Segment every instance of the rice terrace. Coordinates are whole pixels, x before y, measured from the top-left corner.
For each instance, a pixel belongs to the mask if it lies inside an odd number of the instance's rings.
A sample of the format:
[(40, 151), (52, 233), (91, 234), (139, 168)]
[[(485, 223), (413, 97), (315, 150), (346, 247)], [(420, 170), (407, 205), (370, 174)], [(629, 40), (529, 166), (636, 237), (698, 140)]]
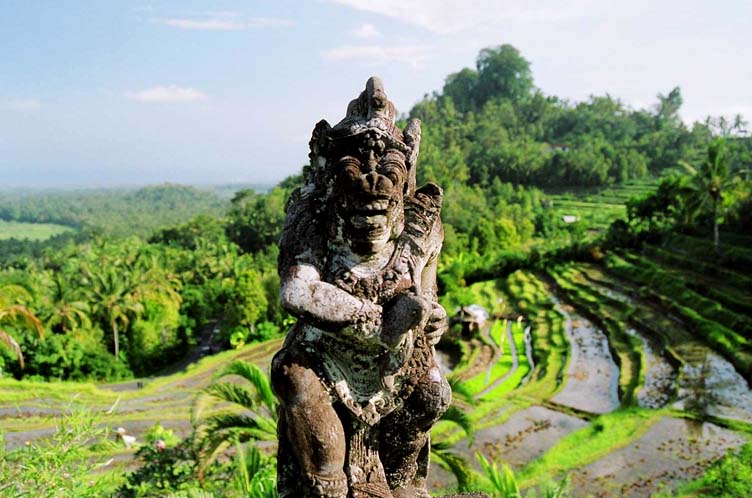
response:
[[(741, 3), (724, 11), (681, 5), (600, 6), (569, 2), (566, 12), (540, 2), (518, 7), (447, 1), (367, 4), (349, 0), (270, 5), (195, 2), (191, 8), (170, 0), (158, 4), (49, 6), (42, 17), (19, 3), (0, 24), (0, 65), (10, 78), (0, 91), (0, 428), (0, 497), (287, 498), (302, 489), (316, 497), (598, 497), (752, 497), (752, 195), (749, 75), (719, 55), (752, 42), (740, 23), (752, 10)], [(339, 451), (298, 436), (328, 406), (327, 431), (348, 437), (340, 464), (311, 472)], [(364, 361), (355, 338), (351, 349), (337, 334), (372, 334), (374, 323), (380, 353)], [(413, 367), (422, 353), (436, 373), (428, 388), (401, 374)], [(405, 408), (415, 392), (423, 402), (392, 426), (377, 425)], [(296, 381), (321, 398), (308, 411), (294, 412), (306, 395)], [(370, 405), (357, 398), (368, 381), (379, 385)], [(436, 423), (407, 433), (433, 406)], [(410, 486), (398, 483), (394, 465), (412, 471)], [(395, 457), (408, 446), (415, 461)], [(429, 389), (447, 384), (445, 398)]]

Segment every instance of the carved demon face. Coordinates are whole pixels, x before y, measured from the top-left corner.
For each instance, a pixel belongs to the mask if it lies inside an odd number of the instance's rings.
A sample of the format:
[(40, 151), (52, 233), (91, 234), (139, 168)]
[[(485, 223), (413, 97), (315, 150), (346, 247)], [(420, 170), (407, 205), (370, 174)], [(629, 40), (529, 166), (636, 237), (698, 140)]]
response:
[(343, 237), (354, 253), (362, 255), (373, 255), (382, 250), (388, 242), (399, 236), (404, 226), (404, 196), (406, 192), (408, 174), (403, 153), (388, 146), (378, 134), (369, 132), (359, 139), (357, 146), (347, 148), (349, 154), (343, 155), (334, 162), (332, 199)]

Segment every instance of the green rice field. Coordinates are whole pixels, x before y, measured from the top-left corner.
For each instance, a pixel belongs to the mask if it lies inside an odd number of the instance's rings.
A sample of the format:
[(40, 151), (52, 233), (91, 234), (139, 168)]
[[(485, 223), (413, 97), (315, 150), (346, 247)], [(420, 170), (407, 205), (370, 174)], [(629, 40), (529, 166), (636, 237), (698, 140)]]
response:
[(15, 239), (23, 239), (37, 241), (45, 240), (57, 235), (74, 231), (73, 228), (61, 225), (42, 223), (30, 223), (11, 221), (0, 220), (0, 240)]

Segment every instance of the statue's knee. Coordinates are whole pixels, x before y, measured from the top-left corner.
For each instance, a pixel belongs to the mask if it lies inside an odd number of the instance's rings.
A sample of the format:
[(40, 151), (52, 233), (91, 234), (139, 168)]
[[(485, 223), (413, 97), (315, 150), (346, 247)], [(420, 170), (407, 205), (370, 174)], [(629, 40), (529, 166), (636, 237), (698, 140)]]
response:
[(282, 353), (275, 356), (272, 363), (271, 374), (271, 381), (274, 392), (285, 407), (289, 408), (294, 405), (305, 404), (309, 402), (318, 403), (329, 398), (317, 374), (311, 369), (306, 366), (306, 362), (287, 354)]
[(418, 386), (415, 393), (417, 397), (416, 404), (419, 408), (421, 412), (421, 419), (428, 423), (432, 423), (439, 419), (447, 409), (451, 402), (451, 387), (437, 368), (434, 368), (429, 371), (422, 382)]
[(290, 384), (287, 372), (289, 365), (289, 360), (288, 356), (284, 351), (280, 351), (273, 358), (270, 371), (270, 379), (273, 391), (280, 400), (280, 401), (284, 402), (287, 394), (290, 390)]

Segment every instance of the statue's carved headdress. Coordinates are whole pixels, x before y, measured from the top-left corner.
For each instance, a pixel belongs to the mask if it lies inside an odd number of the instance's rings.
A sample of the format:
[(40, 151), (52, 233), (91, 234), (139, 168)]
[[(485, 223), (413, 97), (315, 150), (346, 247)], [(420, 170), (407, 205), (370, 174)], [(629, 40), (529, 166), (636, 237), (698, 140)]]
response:
[(365, 90), (355, 99), (349, 103), (345, 118), (333, 127), (324, 119), (315, 126), (310, 143), (310, 166), (306, 171), (306, 183), (312, 184), (325, 191), (329, 189), (333, 165), (345, 152), (354, 148), (365, 149), (373, 149), (380, 153), (388, 149), (398, 151), (404, 155), (408, 176), (404, 194), (410, 196), (414, 194), (416, 181), (415, 171), (421, 137), (420, 120), (411, 118), (403, 131), (395, 125), (396, 113), (394, 105), (387, 98), (381, 80), (377, 77), (372, 77), (367, 81)]

